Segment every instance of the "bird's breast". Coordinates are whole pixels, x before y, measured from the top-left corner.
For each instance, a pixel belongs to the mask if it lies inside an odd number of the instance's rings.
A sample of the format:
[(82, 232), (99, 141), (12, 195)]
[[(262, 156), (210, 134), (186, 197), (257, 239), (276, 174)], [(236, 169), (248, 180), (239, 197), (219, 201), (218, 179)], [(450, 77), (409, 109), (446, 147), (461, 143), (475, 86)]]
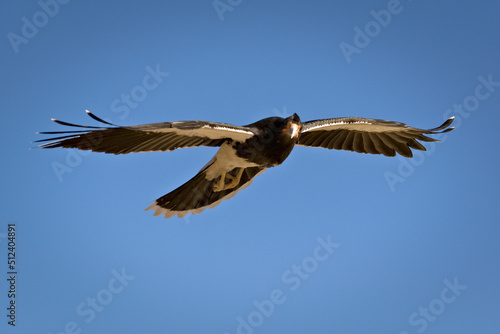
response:
[(288, 135), (281, 132), (275, 132), (271, 133), (267, 132), (264, 136), (255, 136), (242, 143), (236, 144), (236, 151), (238, 156), (248, 161), (256, 164), (262, 166), (270, 167), (279, 165), (284, 162), (291, 152), (296, 143), (296, 139), (292, 139)]

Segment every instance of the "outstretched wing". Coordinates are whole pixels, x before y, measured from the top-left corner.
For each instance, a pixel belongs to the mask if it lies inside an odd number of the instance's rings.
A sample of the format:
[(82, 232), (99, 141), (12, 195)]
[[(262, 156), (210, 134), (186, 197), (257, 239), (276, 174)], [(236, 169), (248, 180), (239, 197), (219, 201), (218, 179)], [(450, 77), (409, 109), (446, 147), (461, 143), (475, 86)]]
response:
[(417, 140), (429, 142), (438, 140), (425, 136), (424, 134), (435, 134), (447, 132), (453, 130), (453, 127), (449, 127), (453, 121), (454, 117), (449, 118), (441, 126), (427, 130), (410, 127), (403, 123), (382, 120), (351, 117), (339, 118), (317, 120), (303, 123), (302, 129), (299, 138), (298, 145), (343, 150), (353, 151), (361, 153), (382, 154), (388, 156), (395, 156), (396, 152), (405, 157), (413, 157), (411, 148), (424, 151), (427, 149)]
[(78, 125), (52, 119), (56, 123), (67, 126), (85, 128), (85, 130), (80, 130), (49, 132), (38, 132), (42, 134), (61, 135), (63, 136), (40, 140), (36, 142), (49, 142), (36, 147), (47, 148), (54, 148), (58, 147), (69, 148), (77, 148), (83, 150), (91, 150), (95, 152), (101, 152), (117, 154), (157, 151), (169, 151), (180, 148), (203, 146), (220, 146), (225, 140), (230, 139), (238, 141), (243, 141), (255, 135), (249, 128), (220, 123), (201, 121), (186, 121), (155, 123), (135, 126), (118, 126), (105, 121), (86, 111), (89, 116), (98, 121), (112, 127), (99, 127)]

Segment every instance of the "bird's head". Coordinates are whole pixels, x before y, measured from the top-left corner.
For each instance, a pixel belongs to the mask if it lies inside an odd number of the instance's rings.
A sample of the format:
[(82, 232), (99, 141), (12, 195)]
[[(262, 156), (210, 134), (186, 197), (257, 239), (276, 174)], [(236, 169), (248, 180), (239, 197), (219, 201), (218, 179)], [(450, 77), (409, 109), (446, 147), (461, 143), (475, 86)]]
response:
[(302, 124), (299, 116), (295, 113), (294, 114), (290, 116), (284, 120), (285, 126), (283, 130), (283, 132), (287, 134), (293, 139), (297, 138), (299, 135), (301, 130)]

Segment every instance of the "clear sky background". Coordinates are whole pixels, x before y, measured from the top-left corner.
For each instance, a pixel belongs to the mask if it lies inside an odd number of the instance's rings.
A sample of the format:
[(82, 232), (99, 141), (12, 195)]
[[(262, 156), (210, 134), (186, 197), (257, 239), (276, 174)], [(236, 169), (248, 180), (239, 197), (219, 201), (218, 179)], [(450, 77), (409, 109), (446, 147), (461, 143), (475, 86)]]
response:
[[(500, 309), (498, 132), (500, 95), (499, 1), (283, 1), (220, 0), (215, 8), (212, 0), (170, 1), (39, 1), (5, 2), (0, 15), (2, 84), (2, 198), (0, 232), (0, 333), (398, 333), (499, 333)], [(202, 214), (167, 220), (144, 210), (151, 202), (189, 180), (217, 151), (212, 148), (185, 149), (172, 152), (117, 156), (60, 149), (30, 151), (31, 141), (46, 138), (34, 132), (65, 130), (49, 118), (97, 126), (84, 112), (85, 108), (110, 122), (127, 125), (180, 120), (210, 120), (245, 125), (265, 117), (299, 114), (303, 121), (344, 116), (357, 116), (400, 121), (416, 127), (433, 128), (454, 114), (456, 129), (413, 159), (393, 158), (297, 146), (284, 164), (265, 172), (237, 196)], [(8, 223), (16, 227), (16, 298), (8, 299)], [(9, 300), (16, 302), (16, 327), (7, 324)]]

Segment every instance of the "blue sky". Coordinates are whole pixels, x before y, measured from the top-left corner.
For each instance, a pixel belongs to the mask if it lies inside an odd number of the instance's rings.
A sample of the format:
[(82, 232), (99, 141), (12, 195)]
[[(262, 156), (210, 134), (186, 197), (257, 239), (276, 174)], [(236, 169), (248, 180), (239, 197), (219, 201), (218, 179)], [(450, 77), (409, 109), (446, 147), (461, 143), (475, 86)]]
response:
[[(0, 238), (2, 278), (0, 282), (0, 333), (473, 333), (499, 333), (499, 189), (497, 141), (500, 97), (499, 2), (490, 1), (274, 1), (127, 1), (39, 1), (8, 2), (1, 13), (2, 99), (3, 184)], [(166, 220), (143, 211), (153, 200), (176, 188), (195, 174), (217, 151), (211, 148), (184, 149), (173, 152), (118, 156), (65, 150), (28, 150), (31, 141), (43, 138), (34, 132), (63, 130), (49, 118), (95, 125), (83, 110), (87, 109), (110, 122), (126, 125), (199, 119), (244, 125), (265, 117), (299, 114), (302, 120), (354, 116), (392, 120), (423, 128), (436, 127), (453, 114), (457, 128), (411, 160), (297, 146), (283, 165), (268, 170), (236, 197), (198, 215)], [(8, 298), (8, 225), (16, 224), (16, 298)], [(12, 299), (16, 304), (16, 327), (8, 325), (7, 308)]]

